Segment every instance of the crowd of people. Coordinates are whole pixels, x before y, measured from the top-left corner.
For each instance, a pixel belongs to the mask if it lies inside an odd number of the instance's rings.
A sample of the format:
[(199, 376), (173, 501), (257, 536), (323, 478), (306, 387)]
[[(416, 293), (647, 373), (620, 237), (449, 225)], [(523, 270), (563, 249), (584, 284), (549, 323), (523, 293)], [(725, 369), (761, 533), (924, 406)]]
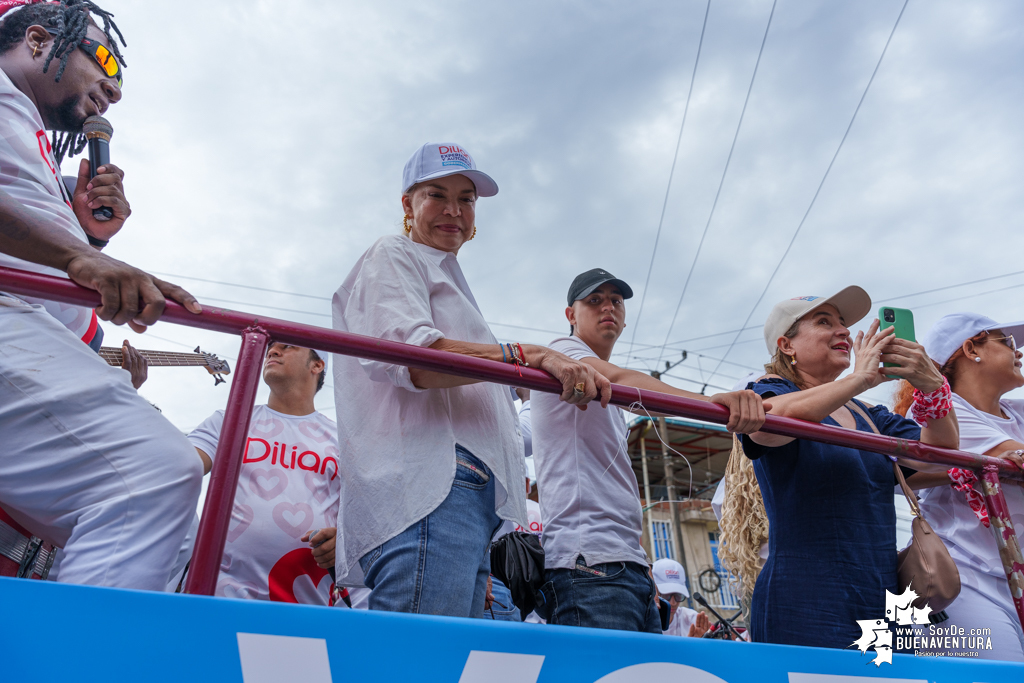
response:
[[(427, 143), (404, 166), (401, 188), (402, 231), (383, 235), (360, 257), (333, 296), (334, 329), (549, 372), (562, 386), (561, 394), (537, 393), (436, 372), (272, 342), (262, 368), (271, 398), (253, 412), (216, 592), (220, 596), (424, 614), (512, 620), (699, 637), (711, 628), (707, 614), (688, 609), (686, 571), (670, 559), (652, 564), (643, 546), (642, 505), (626, 442), (628, 411), (651, 415), (641, 402), (626, 410), (609, 405), (611, 383), (714, 403), (726, 407), (735, 443), (722, 489), (723, 558), (739, 579), (753, 641), (846, 648), (859, 636), (857, 622), (885, 614), (885, 590), (897, 591), (893, 464), (883, 455), (761, 432), (767, 413), (997, 456), (1024, 468), (1024, 403), (1001, 397), (1024, 384), (1014, 334), (1020, 330), (977, 315), (947, 315), (919, 345), (871, 322), (866, 332), (849, 332), (872, 309), (866, 291), (851, 286), (830, 297), (803, 296), (778, 303), (763, 326), (768, 358), (764, 374), (733, 391), (705, 397), (610, 363), (633, 291), (625, 281), (598, 267), (567, 279), (566, 334), (545, 346), (500, 342), (490, 330), (461, 268), (461, 249), (476, 236), (476, 201), (497, 194), (498, 185), (458, 143)], [(0, 421), (9, 443), (0, 461), (0, 505), (24, 527), (64, 549), (56, 576), (62, 582), (152, 590), (181, 590), (198, 523), (195, 511), (202, 478), (216, 456), (224, 412), (217, 412), (185, 437), (135, 391), (145, 376), (144, 361), (125, 346), (125, 370), (109, 367), (95, 352), (103, 335), (98, 318), (142, 330), (159, 318), (166, 298), (201, 312), (192, 295), (101, 253), (130, 215), (119, 168), (109, 163), (92, 176), (84, 159), (74, 183), (60, 176), (61, 159), (82, 149), (81, 122), (121, 99), (122, 61), (110, 15), (86, 0), (45, 3), (0, 1), (0, 265), (64, 276), (101, 294), (97, 310), (0, 294)], [(903, 472), (960, 569), (964, 589), (947, 614), (958, 625), (992, 628), (998, 658), (1024, 660), (1024, 638), (1012, 604), (1022, 586), (1008, 586), (972, 472), (901, 462)], [(509, 588), (491, 574), (490, 550), (495, 539), (517, 531), (538, 534), (545, 559), (534, 612), (521, 614)], [(855, 397), (893, 378), (902, 384), (895, 408), (867, 405)], [(333, 368), (337, 423), (313, 409), (330, 364)], [(1014, 519), (1024, 521), (1021, 488), (1007, 485), (1006, 497)], [(109, 221), (93, 215), (100, 206), (113, 210)]]

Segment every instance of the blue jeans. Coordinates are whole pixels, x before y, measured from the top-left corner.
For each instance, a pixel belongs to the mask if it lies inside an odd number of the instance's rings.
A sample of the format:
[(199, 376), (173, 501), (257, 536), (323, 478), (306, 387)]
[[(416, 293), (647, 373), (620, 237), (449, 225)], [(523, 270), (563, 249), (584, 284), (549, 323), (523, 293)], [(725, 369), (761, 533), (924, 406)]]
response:
[(481, 618), (486, 592), (486, 583), (490, 570), (489, 548), (492, 535), (503, 521), (495, 513), (495, 482), (489, 468), (461, 446), (456, 445), (456, 472), (449, 495), (436, 509), (398, 535), (363, 556), (360, 561), (365, 583), (371, 589), (368, 607), (372, 610)]
[(588, 567), (580, 555), (575, 569), (556, 568), (544, 571), (546, 581), (541, 590), (545, 601), (542, 610), (547, 612), (548, 623), (553, 624), (654, 633), (662, 633), (654, 583), (646, 566), (630, 562), (603, 563)]
[(497, 577), (491, 576), (492, 588), (491, 592), (494, 598), (493, 604), (490, 610), (485, 609), (482, 614), (483, 618), (497, 620), (518, 622), (522, 621), (519, 609), (513, 604), (510, 591)]

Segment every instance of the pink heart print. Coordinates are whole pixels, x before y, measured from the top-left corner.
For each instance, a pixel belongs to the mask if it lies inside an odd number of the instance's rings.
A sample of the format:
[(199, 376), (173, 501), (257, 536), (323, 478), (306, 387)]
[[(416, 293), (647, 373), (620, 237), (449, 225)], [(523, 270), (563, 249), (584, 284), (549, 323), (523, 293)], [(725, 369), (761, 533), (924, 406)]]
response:
[[(287, 486), (287, 476), (283, 471), (257, 468), (252, 468), (250, 475), (250, 490), (265, 500), (271, 500), (283, 492)], [(263, 480), (268, 480), (276, 478), (276, 483), (271, 486), (265, 485)]]
[(322, 503), (326, 500), (330, 493), (329, 478), (319, 476), (310, 471), (305, 473), (304, 480), (305, 486), (312, 493), (313, 497), (317, 502)]
[(287, 502), (281, 502), (274, 507), (272, 515), (274, 521), (286, 534), (297, 539), (310, 529), (314, 519), (314, 514), (311, 506), (305, 503), (292, 504)]
[(261, 419), (252, 421), (250, 427), (250, 435), (266, 439), (270, 439), (282, 433), (284, 429), (284, 425), (283, 421), (272, 416)]
[(329, 441), (332, 436), (329, 431), (320, 425), (314, 422), (303, 422), (298, 425), (299, 431), (306, 436), (318, 443), (323, 443)]
[(238, 582), (222, 577), (218, 582), (215, 592), (216, 595), (236, 599), (255, 599), (259, 597), (259, 590), (256, 586), (242, 582)]
[(254, 513), (252, 507), (242, 504), (236, 504), (232, 514), (232, 521), (237, 521), (237, 524), (229, 528), (226, 539), (230, 543), (234, 542), (251, 524), (254, 518)]

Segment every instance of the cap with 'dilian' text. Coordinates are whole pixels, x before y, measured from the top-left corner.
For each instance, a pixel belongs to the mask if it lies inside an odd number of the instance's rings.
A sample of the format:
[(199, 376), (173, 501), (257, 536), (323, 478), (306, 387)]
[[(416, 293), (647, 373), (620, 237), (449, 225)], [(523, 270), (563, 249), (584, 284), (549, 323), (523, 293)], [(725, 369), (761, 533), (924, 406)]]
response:
[(413, 186), (428, 180), (459, 174), (466, 176), (473, 182), (479, 197), (489, 197), (498, 194), (498, 186), (490, 176), (478, 170), (474, 160), (464, 148), (454, 143), (427, 143), (414, 153), (405, 166), (403, 173), (403, 181), (402, 194), (406, 193)]

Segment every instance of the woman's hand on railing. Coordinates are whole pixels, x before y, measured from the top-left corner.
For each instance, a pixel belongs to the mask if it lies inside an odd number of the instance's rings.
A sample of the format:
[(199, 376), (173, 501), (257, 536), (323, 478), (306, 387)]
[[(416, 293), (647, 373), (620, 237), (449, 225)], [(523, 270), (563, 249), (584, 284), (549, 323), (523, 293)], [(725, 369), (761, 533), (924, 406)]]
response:
[(748, 390), (715, 394), (710, 397), (710, 402), (727, 407), (730, 412), (729, 419), (726, 427), (729, 432), (740, 434), (749, 434), (759, 431), (766, 419), (766, 411), (771, 411), (771, 403), (765, 401), (756, 392)]
[(198, 314), (203, 310), (196, 299), (181, 287), (149, 275), (142, 271), (94, 250), (90, 249), (77, 254), (68, 262), (66, 271), (71, 280), (82, 286), (100, 293), (102, 304), (96, 309), (98, 317), (118, 325), (127, 323), (133, 330), (140, 333), (159, 319), (163, 312), (166, 298), (181, 304), (190, 312)]
[(562, 384), (563, 390), (560, 396), (562, 400), (586, 410), (586, 404), (597, 398), (603, 407), (607, 407), (611, 394), (611, 383), (605, 376), (586, 363), (572, 359), (558, 352), (543, 346), (531, 345), (523, 345), (524, 354), (531, 367), (538, 367), (552, 375)]

